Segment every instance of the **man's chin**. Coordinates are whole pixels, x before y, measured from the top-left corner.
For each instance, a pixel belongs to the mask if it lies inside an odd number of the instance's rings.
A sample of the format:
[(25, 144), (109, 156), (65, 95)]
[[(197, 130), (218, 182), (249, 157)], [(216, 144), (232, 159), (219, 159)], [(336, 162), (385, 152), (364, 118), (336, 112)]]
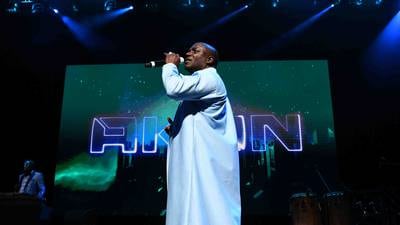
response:
[(188, 73), (193, 73), (194, 72), (192, 67), (185, 65), (184, 67), (186, 71), (190, 72)]

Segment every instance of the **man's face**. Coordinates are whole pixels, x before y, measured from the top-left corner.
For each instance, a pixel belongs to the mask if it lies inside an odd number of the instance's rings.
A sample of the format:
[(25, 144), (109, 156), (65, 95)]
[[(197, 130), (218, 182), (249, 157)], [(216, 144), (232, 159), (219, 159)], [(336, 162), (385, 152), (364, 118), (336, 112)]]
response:
[(31, 171), (33, 164), (31, 161), (25, 161), (24, 164), (24, 171), (28, 172)]
[(185, 69), (192, 73), (194, 72), (208, 67), (207, 59), (211, 56), (208, 50), (203, 44), (199, 43), (195, 43), (188, 51), (186, 54), (185, 62)]

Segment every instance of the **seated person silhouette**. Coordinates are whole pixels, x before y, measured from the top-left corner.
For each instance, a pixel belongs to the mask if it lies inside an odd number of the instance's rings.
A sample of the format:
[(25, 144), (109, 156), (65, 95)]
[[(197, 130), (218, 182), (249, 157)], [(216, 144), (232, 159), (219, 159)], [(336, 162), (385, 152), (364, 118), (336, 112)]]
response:
[(45, 186), (43, 174), (39, 172), (34, 170), (34, 161), (30, 160), (25, 160), (24, 163), (23, 171), (19, 176), (19, 178), (16, 191), (21, 194), (23, 194), (35, 197), (43, 201), (45, 200), (45, 196), (46, 188)]

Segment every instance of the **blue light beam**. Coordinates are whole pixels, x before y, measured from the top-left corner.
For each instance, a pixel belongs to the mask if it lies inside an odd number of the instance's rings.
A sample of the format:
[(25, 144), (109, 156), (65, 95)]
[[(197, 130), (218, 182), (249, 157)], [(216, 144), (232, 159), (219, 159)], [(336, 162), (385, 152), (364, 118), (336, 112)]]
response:
[(396, 83), (395, 80), (400, 83), (400, 10), (391, 20), (368, 49), (365, 54), (363, 63), (363, 68), (367, 75), (368, 80), (374, 85), (384, 85), (389, 84), (393, 85)]
[(272, 52), (282, 47), (303, 32), (313, 24), (323, 15), (326, 13), (336, 5), (332, 4), (320, 12), (303, 22), (295, 27), (291, 30), (283, 34), (278, 38), (266, 44), (259, 48), (259, 49), (256, 54), (267, 54)]
[(73, 34), (76, 39), (85, 47), (89, 49), (106, 49), (111, 48), (111, 43), (107, 40), (106, 39), (95, 34), (91, 29), (86, 26), (79, 23), (67, 16), (63, 15), (61, 17), (64, 23), (69, 29)]
[(184, 37), (185, 40), (190, 39), (193, 37), (199, 38), (197, 37), (204, 34), (207, 34), (212, 30), (224, 24), (231, 19), (241, 13), (245, 10), (249, 8), (249, 5), (246, 4), (240, 8), (226, 15), (214, 22), (207, 26), (188, 35)]
[(208, 26), (199, 31), (200, 33), (204, 33), (208, 32), (213, 29), (219, 26), (224, 24), (231, 19), (236, 16), (240, 13), (249, 8), (249, 7), (250, 6), (246, 5), (224, 16)]
[(134, 9), (133, 5), (128, 7), (124, 8), (106, 12), (105, 14), (97, 15), (83, 22), (83, 23), (86, 26), (93, 28), (97, 28), (102, 26), (114, 20), (118, 17)]

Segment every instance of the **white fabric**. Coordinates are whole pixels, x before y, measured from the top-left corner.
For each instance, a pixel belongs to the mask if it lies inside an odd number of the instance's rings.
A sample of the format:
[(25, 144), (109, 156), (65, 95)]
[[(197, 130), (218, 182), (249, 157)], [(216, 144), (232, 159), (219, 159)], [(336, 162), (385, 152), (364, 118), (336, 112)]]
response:
[(169, 97), (178, 100), (182, 100), (176, 112), (172, 129), (173, 134), (169, 142), (167, 157), (167, 202), (166, 225), (239, 225), (241, 214), (239, 171), (239, 160), (236, 130), (232, 111), (224, 84), (215, 68), (207, 68), (196, 72), (189, 76), (182, 76), (174, 64), (170, 63), (163, 66), (162, 73), (163, 84)]
[(26, 186), (30, 176), (28, 175), (29, 176), (24, 176), (22, 179), (19, 191), (19, 193), (24, 193), (25, 189), (25, 185)]

